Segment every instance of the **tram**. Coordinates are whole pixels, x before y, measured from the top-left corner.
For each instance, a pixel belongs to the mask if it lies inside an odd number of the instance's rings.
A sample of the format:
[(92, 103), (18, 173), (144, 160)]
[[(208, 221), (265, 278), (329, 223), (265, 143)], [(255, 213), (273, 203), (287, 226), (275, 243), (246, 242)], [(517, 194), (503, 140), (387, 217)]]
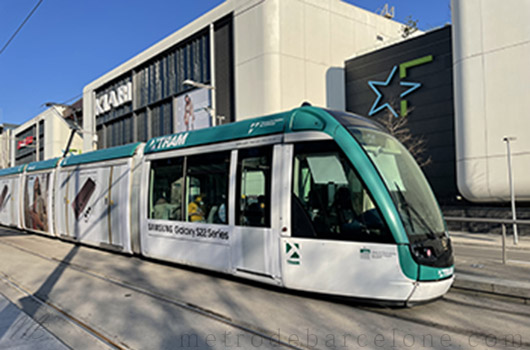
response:
[(447, 292), (455, 278), (451, 243), (440, 209), (424, 175), (408, 151), (378, 124), (356, 115), (309, 106), (304, 106), (290, 111), (215, 127), (153, 138), (146, 143), (136, 143), (0, 171), (1, 202), (0, 223), (77, 242), (166, 261), (203, 268), (296, 290), (379, 301), (409, 304), (437, 299)]

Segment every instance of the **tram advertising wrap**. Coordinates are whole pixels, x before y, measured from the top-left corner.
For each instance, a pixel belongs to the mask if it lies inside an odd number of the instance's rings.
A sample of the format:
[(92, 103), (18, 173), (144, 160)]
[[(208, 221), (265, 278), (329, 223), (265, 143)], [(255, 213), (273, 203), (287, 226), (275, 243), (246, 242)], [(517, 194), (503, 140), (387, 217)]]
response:
[(0, 170), (0, 224), (8, 226), (20, 227), (20, 191), (19, 187), (22, 181), (20, 175), (23, 170), (24, 166), (19, 166), (17, 167), (4, 169)]
[(4, 185), (2, 191), (2, 192), (0, 196), (0, 211), (3, 211), (8, 198), (8, 186), (6, 185)]
[(2, 179), (0, 182), (0, 188), (2, 188), (2, 191), (0, 195), (0, 223), (6, 225), (10, 225), (11, 221), (11, 206), (9, 205), (11, 197), (10, 185), (12, 180), (8, 179)]
[(27, 177), (24, 193), (25, 224), (25, 228), (48, 233), (49, 231), (48, 213), (49, 213), (47, 200), (48, 198), (49, 183), (50, 173), (44, 173), (42, 174), (35, 174)]
[(76, 220), (78, 220), (80, 215), (85, 209), (91, 197), (95, 190), (96, 186), (95, 182), (89, 177), (85, 182), (83, 186), (79, 192), (76, 196), (72, 204), (72, 206)]

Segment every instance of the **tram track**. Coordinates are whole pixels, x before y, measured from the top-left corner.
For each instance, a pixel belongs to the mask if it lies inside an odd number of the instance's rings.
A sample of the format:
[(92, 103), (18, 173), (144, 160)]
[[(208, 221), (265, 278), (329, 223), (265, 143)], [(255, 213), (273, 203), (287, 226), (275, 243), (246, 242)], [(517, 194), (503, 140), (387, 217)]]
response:
[[(115, 342), (83, 321), (49, 300), (45, 300), (33, 294), (29, 291), (21, 284), (2, 272), (0, 272), (0, 280), (21, 293), (26, 297), (29, 298), (36, 303), (42, 306), (50, 308), (54, 311), (59, 313), (64, 320), (74, 325), (94, 338), (115, 349), (122, 350), (128, 350), (130, 348), (124, 344), (121, 345)], [(36, 320), (42, 327), (44, 325)]]
[[(297, 350), (319, 350), (313, 347), (310, 348), (302, 344), (293, 345), (294, 342), (288, 339), (276, 338), (267, 331), (241, 321), (234, 320), (230, 317), (198, 305), (174, 298), (168, 296), (106, 275), (90, 270), (86, 267), (70, 262), (65, 262), (53, 257), (43, 255), (19, 246), (10, 242), (0, 241), (1, 244), (40, 258), (44, 260), (65, 265), (69, 268), (83, 274), (144, 295), (177, 307), (231, 327), (252, 335), (257, 336), (271, 343), (288, 349)], [(94, 329), (85, 322), (80, 320), (67, 311), (50, 301), (42, 299), (28, 291), (23, 285), (1, 272), (0, 273), (0, 279), (2, 279), (21, 291), (26, 295), (34, 299), (39, 303), (49, 306), (63, 315), (78, 326), (117, 349), (131, 349), (127, 346), (125, 347), (113, 341), (101, 332)]]
[[(301, 343), (295, 344), (289, 339), (276, 338), (270, 335), (272, 332), (215, 311), (187, 301), (172, 297), (144, 287), (110, 276), (95, 271), (85, 266), (38, 253), (14, 243), (0, 240), (0, 244), (10, 247), (45, 260), (50, 262), (62, 264), (71, 269), (83, 274), (144, 295), (162, 302), (176, 306), (184, 310), (189, 311), (212, 320), (261, 338), (279, 346), (291, 349), (318, 349), (314, 347), (309, 347)], [(409, 312), (408, 309), (380, 308), (371, 306), (355, 305), (355, 308), (374, 314), (399, 320), (409, 322), (416, 325), (430, 327), (445, 331), (454, 333), (465, 336), (484, 337), (489, 337), (491, 333), (484, 331), (468, 329), (454, 325), (450, 325), (423, 319), (415, 316), (413, 312)], [(130, 349), (114, 342), (106, 342), (118, 349)], [(453, 301), (445, 297), (439, 301), (445, 304), (451, 304)], [(491, 309), (499, 313), (510, 313), (512, 312), (500, 309)], [(530, 348), (530, 342), (525, 342), (521, 344), (524, 347)], [(39, 300), (47, 305), (52, 302), (48, 300)], [(77, 323), (82, 325), (86, 323), (81, 321)], [(103, 339), (109, 338), (102, 334)], [(55, 308), (60, 308), (52, 304), (51, 306)], [(90, 331), (90, 326), (87, 325), (87, 330)], [(69, 315), (65, 310), (58, 310), (64, 312)], [(451, 293), (458, 293), (458, 291), (453, 291)], [(101, 334), (96, 331), (96, 335)]]

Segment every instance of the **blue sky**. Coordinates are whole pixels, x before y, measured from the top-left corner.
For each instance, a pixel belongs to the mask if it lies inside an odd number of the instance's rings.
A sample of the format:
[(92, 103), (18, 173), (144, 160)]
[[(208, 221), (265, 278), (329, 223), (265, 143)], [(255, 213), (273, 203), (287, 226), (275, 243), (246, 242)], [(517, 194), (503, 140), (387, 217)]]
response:
[[(71, 103), (81, 96), (84, 86), (220, 4), (223, 0), (105, 0), (80, 1), (76, 0), (44, 0), (23, 28), (0, 56), (0, 123), (23, 123), (45, 110), (42, 104), (49, 101)], [(395, 8), (395, 19), (403, 23), (409, 15), (419, 21), (418, 26), (423, 30), (444, 25), (451, 21), (449, 0), (346, 0), (350, 3), (373, 12), (380, 10), (387, 3)], [(1, 49), (39, 0), (0, 0), (0, 47)]]

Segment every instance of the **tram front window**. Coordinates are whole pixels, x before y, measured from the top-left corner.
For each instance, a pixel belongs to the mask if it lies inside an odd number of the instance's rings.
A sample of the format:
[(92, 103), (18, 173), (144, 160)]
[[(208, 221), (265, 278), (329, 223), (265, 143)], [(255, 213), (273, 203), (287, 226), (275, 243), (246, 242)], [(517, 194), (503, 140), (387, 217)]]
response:
[(391, 237), (386, 226), (365, 187), (346, 158), (333, 142), (295, 144), (293, 176), (292, 217), (293, 236), (356, 241), (377, 242), (391, 242)]
[(407, 232), (412, 242), (429, 238), (434, 238), (445, 232), (445, 227), (439, 207), (427, 181), (420, 168), (412, 156), (401, 143), (389, 135), (372, 129), (350, 127), (349, 130), (365, 150), (380, 173), (398, 209)]

